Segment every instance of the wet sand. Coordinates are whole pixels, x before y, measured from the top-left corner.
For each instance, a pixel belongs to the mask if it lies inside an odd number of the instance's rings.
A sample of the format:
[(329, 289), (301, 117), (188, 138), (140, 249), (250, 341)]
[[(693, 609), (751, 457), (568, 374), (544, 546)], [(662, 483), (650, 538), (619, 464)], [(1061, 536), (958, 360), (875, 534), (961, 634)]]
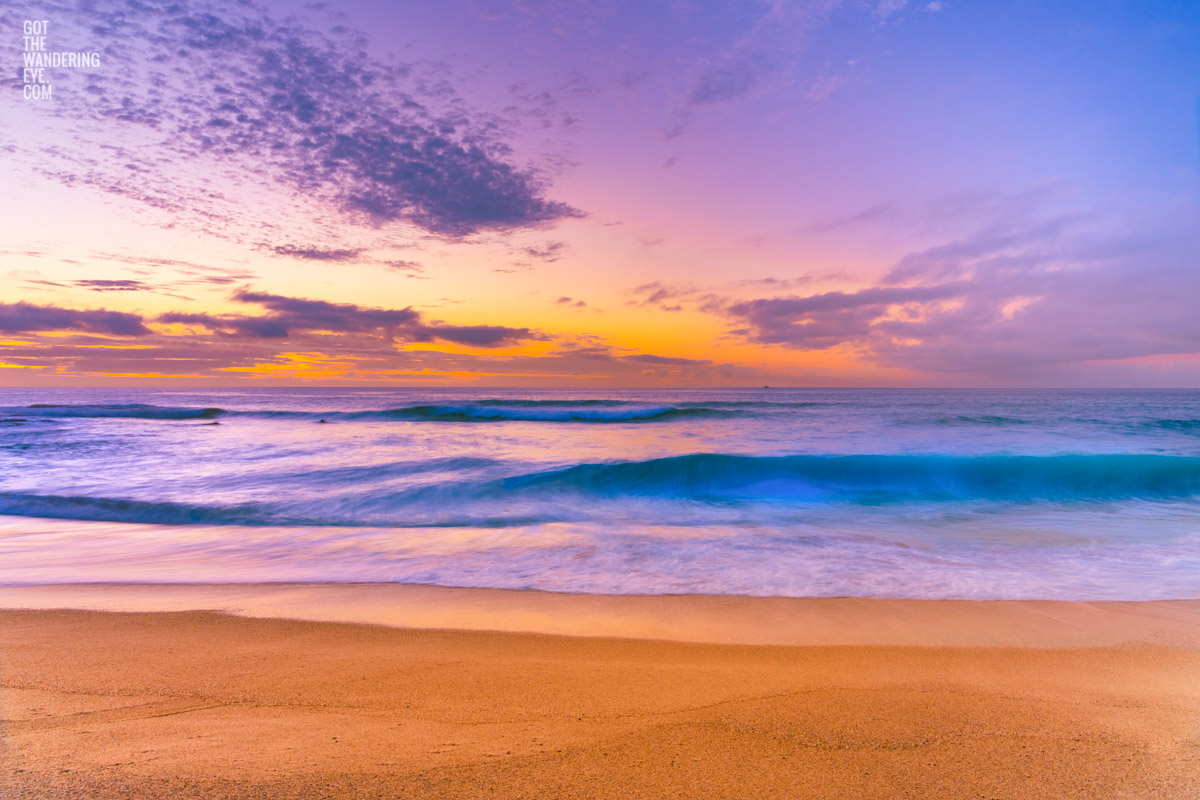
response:
[[(83, 587), (0, 589), (0, 742), (0, 796), (7, 798), (372, 798), (376, 797), (701, 798), (1200, 798), (1200, 602), (1059, 604), (721, 598), (615, 598), (399, 587)], [(300, 615), (307, 602), (313, 613), (409, 627), (276, 618), (286, 606)], [(59, 604), (109, 603), (126, 611), (46, 610)], [(183, 609), (200, 603), (247, 616)]]

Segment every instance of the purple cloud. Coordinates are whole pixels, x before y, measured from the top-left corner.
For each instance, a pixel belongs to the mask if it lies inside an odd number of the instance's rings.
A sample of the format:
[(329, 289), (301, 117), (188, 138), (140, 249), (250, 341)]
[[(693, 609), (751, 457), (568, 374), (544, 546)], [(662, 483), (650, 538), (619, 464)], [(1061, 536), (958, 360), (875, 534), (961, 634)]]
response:
[[(207, 224), (234, 213), (226, 199), (202, 180), (193, 181), (189, 197), (180, 183), (164, 173), (163, 164), (219, 164), (264, 183), (322, 200), (367, 223), (407, 222), (435, 235), (460, 238), (478, 232), (537, 227), (580, 212), (544, 196), (544, 180), (536, 171), (511, 163), (502, 120), (469, 109), (443, 79), (431, 79), (414, 65), (383, 63), (366, 54), (364, 37), (338, 24), (325, 34), (294, 19), (283, 20), (251, 0), (237, 3), (145, 1), (134, 8), (119, 0), (53, 0), (48, 4), (19, 4), (2, 15), (4, 23), (45, 16), (63, 21), (63, 38), (71, 21), (88, 21), (70, 37), (100, 44), (103, 68), (63, 78), (61, 91), (72, 95), (55, 110), (71, 124), (79, 153), (89, 144), (110, 150), (102, 161), (45, 148), (32, 154), (46, 163), (57, 160), (62, 166), (44, 172), (65, 182), (89, 184), (175, 213), (207, 208)], [(320, 251), (296, 248), (287, 254), (311, 258)]]
[(558, 241), (551, 241), (539, 246), (529, 246), (521, 249), (520, 252), (533, 259), (548, 262), (556, 262), (570, 249), (566, 242)]
[(391, 270), (395, 271), (408, 273), (408, 277), (418, 277), (424, 272), (424, 268), (420, 263), (410, 260), (395, 259), (391, 260), (386, 260), (379, 263)]
[(875, 321), (889, 306), (942, 300), (962, 294), (968, 288), (963, 283), (905, 288), (897, 287), (873, 288), (851, 293), (833, 292), (807, 296), (761, 299), (732, 304), (726, 307), (726, 314), (746, 326), (738, 331), (751, 341), (767, 344), (782, 344), (802, 349), (824, 349), (870, 336)]
[(628, 305), (643, 307), (656, 306), (661, 310), (671, 312), (682, 311), (680, 300), (693, 297), (697, 294), (697, 290), (692, 287), (680, 286), (665, 284), (658, 280), (636, 287), (627, 293), (634, 299), (627, 301)]
[(801, 349), (823, 349), (846, 344), (874, 364), (938, 373), (968, 373), (992, 380), (1031, 383), (1055, 382), (1068, 366), (1075, 377), (1089, 364), (1200, 352), (1200, 276), (1195, 255), (1200, 252), (1200, 222), (1193, 207), (1167, 207), (1133, 227), (1096, 214), (1066, 214), (1048, 217), (1012, 215), (991, 221), (972, 233), (901, 257), (876, 286), (859, 291), (724, 301), (709, 308), (732, 322), (734, 334), (751, 341)]
[(546, 338), (526, 328), (514, 328), (502, 326), (480, 325), (468, 326), (437, 324), (416, 326), (412, 329), (413, 341), (427, 341), (440, 340), (476, 347), (498, 347), (532, 339)]
[(271, 248), (276, 255), (314, 261), (331, 262), (345, 262), (354, 261), (363, 252), (358, 249), (326, 249), (310, 246), (305, 247), (293, 245), (281, 245)]
[(73, 281), (75, 286), (99, 292), (118, 291), (135, 291), (151, 289), (149, 285), (139, 280), (125, 279), (86, 279)]
[(479, 347), (495, 347), (543, 337), (528, 328), (482, 325), (466, 326), (424, 322), (420, 313), (412, 308), (386, 309), (291, 297), (242, 289), (232, 295), (235, 301), (262, 306), (268, 313), (257, 316), (170, 312), (157, 317), (159, 322), (201, 325), (228, 338), (287, 339), (306, 332), (326, 331), (341, 334), (362, 334), (394, 341), (428, 342), (439, 340)]
[(55, 306), (40, 306), (22, 302), (14, 303), (0, 303), (0, 332), (11, 333), (23, 333), (45, 331), (82, 331), (120, 336), (139, 336), (151, 333), (140, 317), (134, 314), (99, 309), (95, 310), (85, 310), (67, 309)]

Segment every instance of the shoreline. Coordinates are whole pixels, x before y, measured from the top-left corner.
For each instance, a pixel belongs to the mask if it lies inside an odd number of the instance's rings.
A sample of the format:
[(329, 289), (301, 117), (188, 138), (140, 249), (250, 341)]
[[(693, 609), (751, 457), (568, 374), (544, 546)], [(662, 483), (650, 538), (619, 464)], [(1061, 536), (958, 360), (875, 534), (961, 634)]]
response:
[(697, 595), (592, 595), (523, 590), (458, 588), (404, 584), (354, 583), (189, 584), (106, 583), (0, 586), (0, 610), (72, 610), (139, 613), (208, 611), (249, 618), (374, 625), (403, 629), (514, 633), (716, 644), (794, 646), (1005, 647), (1042, 648), (1103, 647), (1137, 643), (1200, 649), (1200, 600), (1108, 601), (1009, 600), (927, 600), (872, 598), (797, 598)]

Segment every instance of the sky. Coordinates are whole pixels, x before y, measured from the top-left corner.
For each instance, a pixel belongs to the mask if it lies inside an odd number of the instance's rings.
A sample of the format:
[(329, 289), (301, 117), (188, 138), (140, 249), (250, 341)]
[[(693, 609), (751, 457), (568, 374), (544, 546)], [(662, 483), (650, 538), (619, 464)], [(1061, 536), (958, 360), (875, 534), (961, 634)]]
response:
[[(1200, 387), (1200, 3), (1034, 0), (597, 0), (393, 2), (19, 0), (0, 6), (0, 62), (11, 80), (0, 86), (0, 386), (550, 386), (567, 388), (773, 386), (1033, 387)], [(98, 63), (24, 71), (39, 49), (98, 54)]]

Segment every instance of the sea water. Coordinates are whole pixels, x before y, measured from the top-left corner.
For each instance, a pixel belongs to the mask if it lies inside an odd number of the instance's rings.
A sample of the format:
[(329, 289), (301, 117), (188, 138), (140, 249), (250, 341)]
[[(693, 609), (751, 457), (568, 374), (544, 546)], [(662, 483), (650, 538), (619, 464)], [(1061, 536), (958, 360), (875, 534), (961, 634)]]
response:
[(460, 389), (64, 390), (0, 389), (0, 583), (91, 582), (376, 581), (600, 593), (1023, 599), (1132, 600), (1200, 597), (1200, 391), (799, 390), (615, 391)]

